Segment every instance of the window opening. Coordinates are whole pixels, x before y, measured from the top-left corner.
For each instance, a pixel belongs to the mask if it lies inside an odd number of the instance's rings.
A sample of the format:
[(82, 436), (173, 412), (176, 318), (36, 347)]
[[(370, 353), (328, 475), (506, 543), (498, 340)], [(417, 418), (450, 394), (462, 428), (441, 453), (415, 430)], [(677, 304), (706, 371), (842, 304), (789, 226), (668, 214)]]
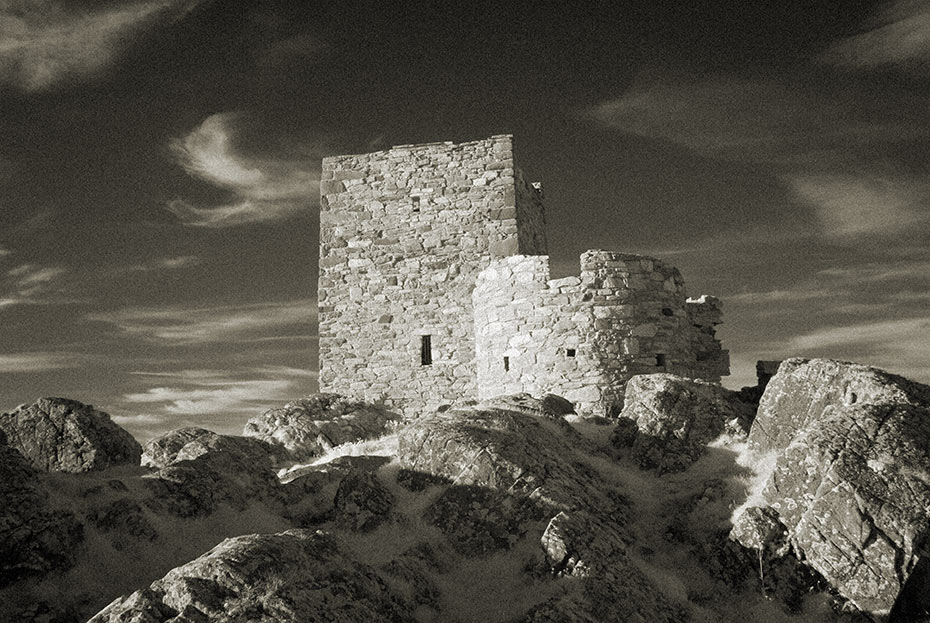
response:
[(656, 357), (656, 366), (659, 367), (665, 367), (666, 365), (666, 355), (664, 354), (657, 354)]
[(431, 340), (431, 335), (421, 335), (421, 365), (432, 365)]
[(507, 372), (510, 370), (510, 365), (509, 358), (508, 356), (504, 356), (503, 360), (504, 366), (504, 371)]
[(566, 350), (566, 356), (568, 357), (572, 357), (572, 358), (576, 356), (576, 349), (571, 348)]

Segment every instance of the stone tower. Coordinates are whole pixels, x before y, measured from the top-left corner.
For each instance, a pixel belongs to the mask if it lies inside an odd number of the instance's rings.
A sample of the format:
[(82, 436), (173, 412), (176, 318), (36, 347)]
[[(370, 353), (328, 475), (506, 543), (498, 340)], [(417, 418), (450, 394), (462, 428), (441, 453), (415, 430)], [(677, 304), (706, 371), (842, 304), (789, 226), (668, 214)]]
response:
[(472, 292), (480, 272), (495, 259), (515, 255), (542, 255), (547, 252), (541, 190), (526, 182), (514, 164), (511, 135), (500, 135), (484, 140), (455, 144), (448, 142), (400, 146), (370, 154), (338, 156), (324, 159), (321, 186), (319, 297), (320, 390), (385, 402), (412, 413), (478, 394)]

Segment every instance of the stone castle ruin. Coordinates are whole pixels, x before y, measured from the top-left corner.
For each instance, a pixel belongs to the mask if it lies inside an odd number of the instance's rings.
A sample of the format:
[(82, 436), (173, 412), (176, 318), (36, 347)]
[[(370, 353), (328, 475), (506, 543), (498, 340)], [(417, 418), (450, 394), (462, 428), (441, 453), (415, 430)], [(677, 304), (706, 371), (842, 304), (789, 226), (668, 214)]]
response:
[(715, 326), (721, 322), (720, 300), (712, 297), (687, 298), (680, 272), (654, 258), (622, 253), (589, 250), (582, 255), (580, 275), (550, 280), (542, 191), (539, 184), (529, 184), (514, 163), (511, 135), (499, 135), (483, 140), (455, 144), (446, 142), (399, 146), (375, 153), (324, 158), (321, 184), (319, 309), (320, 390), (379, 401), (411, 414), (462, 399), (481, 399), (504, 393), (557, 393), (575, 402), (579, 414), (610, 415), (620, 411), (626, 381), (635, 374), (666, 372), (718, 382), (729, 370), (728, 354), (715, 337)]

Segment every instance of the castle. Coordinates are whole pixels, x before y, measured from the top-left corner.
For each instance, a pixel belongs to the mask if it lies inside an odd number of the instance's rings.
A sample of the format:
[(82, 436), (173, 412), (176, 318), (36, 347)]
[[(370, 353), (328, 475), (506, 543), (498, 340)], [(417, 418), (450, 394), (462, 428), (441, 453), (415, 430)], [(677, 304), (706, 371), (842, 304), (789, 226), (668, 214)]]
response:
[(410, 415), (464, 398), (480, 399), (506, 393), (557, 393), (574, 402), (579, 413), (613, 416), (622, 405), (625, 382), (634, 374), (667, 372), (714, 381), (729, 373), (728, 355), (715, 337), (715, 326), (721, 322), (720, 300), (712, 297), (687, 298), (679, 271), (651, 257), (603, 251), (584, 252), (579, 276), (550, 280), (542, 192), (539, 184), (528, 183), (514, 163), (511, 135), (499, 135), (483, 140), (455, 144), (447, 142), (397, 146), (381, 152), (324, 158), (321, 185), (319, 289), (320, 390), (381, 401)]

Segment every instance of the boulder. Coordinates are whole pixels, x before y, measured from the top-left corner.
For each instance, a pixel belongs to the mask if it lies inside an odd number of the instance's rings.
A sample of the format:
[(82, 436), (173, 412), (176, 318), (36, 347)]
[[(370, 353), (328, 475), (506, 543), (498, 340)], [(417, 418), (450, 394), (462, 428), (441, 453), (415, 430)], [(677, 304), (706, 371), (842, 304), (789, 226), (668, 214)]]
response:
[(792, 545), (803, 554), (803, 559), (862, 611), (880, 617), (888, 614), (914, 570), (930, 562), (924, 549), (930, 541), (930, 410), (910, 405), (860, 405), (828, 409), (819, 420), (802, 429), (780, 455), (762, 494), (789, 532)]
[(568, 508), (604, 500), (605, 492), (592, 470), (578, 460), (574, 449), (587, 447), (585, 440), (561, 419), (557, 421), (508, 410), (476, 407), (439, 412), (416, 419), (398, 432), (398, 460), (401, 467), (443, 478), (454, 485), (471, 485), (530, 495), (555, 509)]
[(213, 451), (227, 451), (249, 457), (258, 462), (263, 462), (270, 459), (276, 464), (285, 460), (286, 456), (280, 447), (255, 438), (219, 434), (203, 428), (189, 427), (174, 430), (148, 442), (144, 447), (141, 457), (141, 465), (157, 469), (162, 468), (179, 461), (189, 460)]
[(306, 530), (291, 530), (278, 534), (248, 535), (227, 539), (202, 556), (169, 572), (147, 588), (117, 599), (91, 619), (91, 623), (134, 621), (157, 623), (171, 621), (262, 621), (268, 623), (289, 623), (295, 621), (325, 621), (335, 623), (367, 623), (371, 621), (413, 622), (414, 618), (407, 604), (391, 591), (375, 570), (348, 557), (328, 534)]
[(0, 588), (31, 575), (40, 575), (53, 571), (62, 571), (73, 565), (76, 554), (76, 547), (83, 539), (83, 528), (70, 512), (53, 510), (49, 506), (47, 494), (40, 484), (37, 472), (17, 450), (8, 446), (0, 445), (0, 551)]
[(272, 444), (282, 446), (287, 450), (294, 461), (308, 461), (323, 454), (331, 448), (342, 444), (379, 437), (387, 432), (389, 423), (400, 419), (400, 415), (379, 406), (362, 402), (351, 401), (335, 394), (319, 394), (286, 404), (283, 408), (272, 409), (248, 421), (243, 432), (244, 436), (257, 438)]
[(139, 465), (142, 447), (129, 433), (114, 423), (108, 414), (76, 401), (62, 398), (42, 398), (30, 405), (24, 405), (10, 413), (0, 414), (0, 427), (6, 435), (8, 444), (20, 451), (35, 468), (44, 471), (71, 472), (84, 472), (103, 469), (118, 465)]
[(864, 404), (900, 403), (930, 405), (930, 387), (906, 379), (878, 369), (858, 364), (826, 359), (810, 359), (793, 358), (782, 362), (776, 375), (771, 378), (762, 397), (749, 437), (749, 442), (754, 449), (764, 452), (786, 448), (799, 430), (823, 416), (825, 409)]
[[(282, 487), (276, 475), (270, 452), (246, 439), (220, 435), (199, 429), (187, 429), (178, 436), (173, 432), (147, 446), (149, 464), (168, 463), (143, 479), (151, 495), (146, 503), (151, 509), (183, 517), (203, 516), (212, 513), (222, 503), (242, 511), (254, 502), (261, 501), (278, 507), (282, 500)], [(193, 439), (180, 446), (188, 437)]]
[(632, 376), (626, 387), (624, 408), (620, 414), (620, 421), (611, 441), (616, 448), (630, 448), (631, 457), (644, 467), (657, 469), (661, 472), (681, 470), (693, 463), (704, 451), (707, 444), (724, 432), (739, 435), (747, 435), (754, 413), (753, 406), (740, 400), (738, 393), (707, 382), (689, 379), (669, 374), (652, 374)]
[(478, 408), (507, 410), (534, 416), (555, 419), (559, 419), (566, 415), (574, 413), (574, 405), (563, 397), (552, 394), (546, 394), (540, 397), (535, 397), (527, 393), (521, 393), (510, 395), (502, 395), (478, 402), (475, 406)]
[[(749, 439), (756, 451), (775, 452), (774, 468), (762, 491), (763, 498), (787, 532), (788, 541), (800, 559), (824, 577), (835, 590), (868, 615), (879, 619), (887, 617), (907, 585), (911, 608), (930, 607), (930, 583), (915, 590), (913, 582), (927, 582), (924, 570), (930, 562), (924, 550), (930, 542), (930, 388), (873, 368), (829, 360), (792, 359), (783, 362), (764, 393)], [(758, 521), (762, 511), (754, 511), (759, 517), (735, 520), (734, 537), (753, 548), (779, 538)]]

